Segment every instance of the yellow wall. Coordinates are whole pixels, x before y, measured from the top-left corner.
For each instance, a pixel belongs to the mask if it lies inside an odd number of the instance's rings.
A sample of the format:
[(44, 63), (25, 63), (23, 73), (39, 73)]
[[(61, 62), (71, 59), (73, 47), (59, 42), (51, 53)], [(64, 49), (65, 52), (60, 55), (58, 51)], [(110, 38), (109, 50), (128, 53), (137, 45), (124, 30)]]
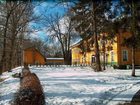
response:
[(84, 53), (83, 55), (82, 50), (79, 49), (81, 48), (75, 47), (73, 48), (72, 49), (72, 64), (91, 64), (92, 55), (94, 55), (94, 52), (92, 52), (94, 51), (86, 52), (84, 57)]
[[(112, 40), (114, 41), (108, 41), (106, 45), (106, 49), (108, 46), (112, 47), (112, 50), (107, 51), (107, 48), (106, 50), (107, 55), (108, 53), (107, 61), (109, 62), (106, 62), (112, 65), (115, 64), (119, 63), (118, 62), (118, 52), (117, 41), (117, 37), (116, 37)], [(112, 52), (113, 54), (113, 62), (112, 59)]]
[(80, 64), (91, 64), (92, 55), (94, 55), (94, 52), (93, 51), (87, 52), (86, 52), (84, 57), (84, 54), (81, 54), (80, 57)]
[(135, 55), (136, 65), (140, 65), (140, 49), (138, 50), (136, 50)]
[(94, 52), (92, 50), (91, 52), (87, 52), (86, 56), (87, 60), (86, 58), (87, 62), (87, 64), (91, 64), (92, 58), (92, 57), (94, 54)]
[(80, 60), (82, 55), (81, 54), (81, 49), (77, 47), (73, 47), (75, 48), (72, 48), (72, 64), (80, 64)]
[[(121, 65), (131, 65), (132, 61), (132, 57), (131, 48), (125, 47), (127, 46), (122, 46), (123, 40), (124, 38), (128, 38), (132, 35), (131, 34), (130, 32), (126, 32), (124, 33), (120, 33), (118, 36), (118, 64)], [(136, 49), (135, 56), (136, 60), (135, 58), (136, 62), (135, 61), (136, 65), (140, 65), (140, 50), (138, 49)], [(128, 61), (123, 61), (122, 58), (122, 52), (123, 50), (127, 50), (128, 52)]]
[[(105, 45), (106, 49), (105, 48), (106, 52), (106, 56), (107, 55), (109, 56), (107, 57), (106, 58), (109, 64), (114, 65), (114, 64), (117, 65), (131, 65), (132, 61), (132, 59), (131, 61), (132, 57), (131, 48), (129, 48), (125, 46), (122, 45), (122, 44), (124, 40), (124, 38), (127, 38), (131, 36), (130, 32), (122, 32), (124, 33), (117, 34), (115, 38), (111, 40), (113, 40), (114, 41), (109, 40), (111, 41), (107, 41)], [(76, 59), (78, 64), (82, 64), (83, 62), (84, 55), (80, 49), (81, 48), (75, 47), (73, 47), (72, 50), (72, 64), (75, 64)], [(93, 54), (94, 56), (94, 52), (92, 51), (88, 52), (86, 54), (86, 62), (83, 63), (90, 64), (91, 64), (91, 58)], [(136, 65), (140, 65), (140, 49), (137, 49), (135, 55), (136, 61)], [(128, 61), (123, 61), (122, 52), (123, 50), (127, 50), (128, 52)], [(99, 43), (99, 47), (101, 54), (100, 52), (100, 57), (101, 59), (103, 55), (103, 53), (101, 49), (102, 49), (102, 44), (100, 43), (100, 39), (98, 42)], [(111, 52), (115, 53), (114, 54), (114, 61), (111, 61)], [(108, 45), (109, 46), (112, 47), (112, 50), (107, 50)], [(101, 60), (102, 63), (102, 58)]]

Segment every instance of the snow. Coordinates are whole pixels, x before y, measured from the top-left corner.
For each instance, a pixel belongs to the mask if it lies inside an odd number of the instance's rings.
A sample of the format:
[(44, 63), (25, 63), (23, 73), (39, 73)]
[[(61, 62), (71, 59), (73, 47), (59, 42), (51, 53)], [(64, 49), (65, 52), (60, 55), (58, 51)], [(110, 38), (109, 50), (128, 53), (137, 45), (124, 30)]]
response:
[[(107, 70), (103, 72), (95, 72), (89, 67), (69, 67), (64, 66), (60, 67), (30, 67), (31, 71), (35, 73), (36, 73), (40, 80), (44, 90), (45, 95), (46, 105), (116, 105), (119, 103), (123, 103), (127, 101), (130, 102), (133, 96), (140, 88), (140, 70), (136, 70), (136, 75), (138, 75), (138, 77), (132, 77), (130, 76), (131, 72), (131, 70), (115, 70), (111, 68), (107, 68)], [(1, 83), (0, 84), (0, 105), (10, 105), (9, 102), (11, 101), (14, 94), (17, 90), (19, 87), (19, 79), (12, 78), (11, 74), (12, 75), (15, 72), (20, 72), (21, 68), (19, 67), (11, 73), (4, 73), (2, 77), (3, 78), (7, 78), (6, 80)]]
[(15, 78), (12, 77), (13, 74), (16, 73), (20, 72), (20, 68), (22, 67), (17, 67), (19, 68), (16, 68), (12, 71), (14, 72), (7, 72), (3, 73), (3, 74), (0, 78), (6, 79), (4, 81), (0, 82), (0, 105), (10, 105), (10, 101), (13, 99), (14, 95), (14, 93), (18, 90), (19, 86), (19, 79)]
[(64, 60), (64, 58), (45, 58), (48, 60)]

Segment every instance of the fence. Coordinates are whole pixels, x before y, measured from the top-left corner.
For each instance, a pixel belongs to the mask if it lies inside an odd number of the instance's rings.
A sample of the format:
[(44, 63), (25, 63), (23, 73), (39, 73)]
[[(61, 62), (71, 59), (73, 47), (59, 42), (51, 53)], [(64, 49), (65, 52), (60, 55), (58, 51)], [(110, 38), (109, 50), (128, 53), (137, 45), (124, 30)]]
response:
[(90, 64), (78, 64), (74, 65), (27, 65), (30, 67), (87, 67), (92, 65)]

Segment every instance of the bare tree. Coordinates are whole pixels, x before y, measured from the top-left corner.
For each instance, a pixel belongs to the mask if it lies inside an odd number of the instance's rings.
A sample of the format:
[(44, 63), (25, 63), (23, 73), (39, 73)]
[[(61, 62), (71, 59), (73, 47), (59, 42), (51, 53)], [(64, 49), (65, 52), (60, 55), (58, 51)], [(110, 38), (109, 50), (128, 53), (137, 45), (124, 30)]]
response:
[(71, 54), (70, 47), (72, 40), (74, 37), (75, 33), (74, 32), (74, 28), (75, 24), (76, 23), (72, 22), (70, 15), (61, 16), (57, 13), (58, 14), (52, 15), (49, 17), (44, 16), (46, 17), (45, 21), (47, 22), (45, 22), (49, 27), (47, 31), (48, 31), (51, 37), (55, 37), (54, 38), (56, 41), (57, 39), (60, 44), (62, 51), (64, 59), (65, 64), (71, 64)]
[[(11, 5), (10, 8), (7, 2), (5, 3), (4, 3), (2, 8), (0, 9), (5, 11), (4, 12), (3, 14), (1, 11), (1, 16), (3, 17), (2, 20), (4, 20), (3, 24), (1, 24), (3, 27), (2, 26), (3, 30), (2, 28), (3, 32), (2, 30), (3, 42), (3, 51), (1, 60), (0, 65), (0, 69), (2, 69), (0, 70), (5, 69), (6, 65), (6, 42), (7, 32), (9, 24), (10, 17), (12, 13), (16, 7), (15, 5)], [(5, 9), (7, 10), (4, 10)], [(2, 71), (1, 72), (2, 74)]]
[[(31, 2), (15, 1), (7, 1), (3, 3), (2, 6), (3, 13), (1, 13), (1, 17), (2, 16), (4, 21), (2, 25), (3, 25), (2, 37), (3, 37), (3, 43), (2, 57), (0, 63), (0, 69), (4, 71), (8, 70), (9, 71), (10, 71), (12, 67), (16, 66), (17, 59), (16, 61), (15, 58), (18, 59), (18, 57), (19, 57), (17, 53), (21, 52), (21, 48), (23, 43), (24, 35), (28, 27), (29, 22), (32, 22), (30, 21), (35, 20), (35, 17), (33, 17), (33, 6)], [(15, 60), (15, 62), (12, 61)], [(19, 50), (20, 48), (20, 52)], [(21, 57), (21, 54), (20, 55)]]
[(28, 17), (27, 18), (25, 14), (24, 14), (27, 7), (27, 5), (21, 3), (13, 2), (14, 5), (17, 5), (17, 7), (13, 12), (11, 15), (9, 23), (10, 23), (9, 31), (11, 34), (9, 37), (10, 41), (9, 39), (10, 46), (9, 51), (8, 68), (9, 71), (12, 67), (12, 65), (14, 54), (16, 47), (16, 41), (17, 41), (16, 39), (18, 35), (18, 33), (19, 35), (22, 29), (26, 24), (25, 22)]
[(50, 49), (48, 45), (48, 42), (44, 42), (44, 41), (38, 38), (32, 38), (30, 41), (32, 46), (34, 47), (39, 51), (45, 56), (47, 55), (47, 51)]

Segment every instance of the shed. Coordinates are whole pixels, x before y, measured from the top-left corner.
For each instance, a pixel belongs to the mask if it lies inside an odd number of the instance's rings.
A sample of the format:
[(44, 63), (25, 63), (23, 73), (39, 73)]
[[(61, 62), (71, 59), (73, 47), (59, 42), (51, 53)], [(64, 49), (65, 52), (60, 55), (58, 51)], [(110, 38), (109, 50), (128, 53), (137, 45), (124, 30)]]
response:
[(44, 55), (42, 53), (41, 55), (41, 51), (40, 53), (36, 48), (33, 47), (28, 48), (24, 49), (23, 56), (23, 62), (27, 64), (38, 65), (36, 64), (43, 65), (46, 63), (46, 59)]
[(46, 58), (46, 64), (51, 65), (63, 65), (64, 63), (64, 58)]

